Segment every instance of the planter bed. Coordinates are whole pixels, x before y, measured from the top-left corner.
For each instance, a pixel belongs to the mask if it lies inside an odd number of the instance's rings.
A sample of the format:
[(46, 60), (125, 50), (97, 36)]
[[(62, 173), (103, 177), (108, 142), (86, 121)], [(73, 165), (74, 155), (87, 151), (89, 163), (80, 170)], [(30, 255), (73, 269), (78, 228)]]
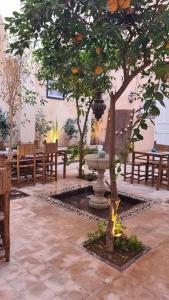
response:
[[(104, 262), (110, 265), (120, 271), (122, 271), (128, 267), (133, 263), (139, 258), (150, 250), (150, 247), (143, 245), (141, 250), (137, 251), (126, 249), (128, 250), (124, 251), (114, 248), (116, 249), (112, 252), (108, 252), (106, 249), (106, 240), (105, 236), (100, 238), (93, 242), (88, 241), (83, 244), (83, 246), (87, 251), (88, 252)], [(125, 240), (128, 237), (124, 237)]]

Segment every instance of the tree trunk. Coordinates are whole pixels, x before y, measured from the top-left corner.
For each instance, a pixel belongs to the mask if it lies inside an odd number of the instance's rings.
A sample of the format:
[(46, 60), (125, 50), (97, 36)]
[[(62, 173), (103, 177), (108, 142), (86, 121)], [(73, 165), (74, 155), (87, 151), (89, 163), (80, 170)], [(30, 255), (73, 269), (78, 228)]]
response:
[(12, 151), (13, 137), (13, 111), (10, 111), (10, 115), (9, 120), (10, 128), (9, 143), (9, 148), (8, 159), (11, 163), (12, 159)]
[(116, 224), (113, 224), (113, 210), (115, 215), (116, 213), (117, 215), (117, 203), (118, 197), (117, 190), (115, 166), (115, 105), (116, 101), (113, 94), (111, 95), (110, 104), (110, 133), (109, 152), (109, 162), (110, 182), (110, 194), (111, 192), (110, 201), (109, 214), (106, 235), (106, 249), (111, 253), (114, 249), (114, 245), (113, 226)]
[(79, 152), (79, 178), (82, 178), (83, 176), (83, 172), (82, 168), (83, 166), (84, 152), (84, 143), (83, 138), (84, 138), (82, 134), (80, 137)]
[(83, 165), (84, 153), (84, 147), (85, 143), (84, 138), (86, 137), (87, 129), (87, 124), (90, 111), (91, 108), (94, 101), (94, 97), (90, 102), (85, 116), (83, 127), (84, 128), (81, 128), (81, 124), (79, 114), (80, 109), (78, 100), (80, 99), (76, 98), (76, 102), (77, 116), (77, 124), (79, 131), (80, 135), (79, 152), (79, 178), (82, 178), (83, 174), (83, 170), (82, 169)]

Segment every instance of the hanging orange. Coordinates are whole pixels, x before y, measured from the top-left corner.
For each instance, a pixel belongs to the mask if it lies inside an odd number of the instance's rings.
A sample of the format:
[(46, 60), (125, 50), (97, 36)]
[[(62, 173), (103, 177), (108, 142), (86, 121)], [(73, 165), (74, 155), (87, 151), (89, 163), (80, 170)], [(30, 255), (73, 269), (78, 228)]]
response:
[(129, 152), (133, 152), (134, 148), (134, 147), (133, 143), (129, 143), (131, 144), (128, 144), (128, 148)]
[(121, 9), (124, 9), (129, 8), (131, 1), (132, 0), (118, 0), (118, 4)]
[(111, 12), (113, 13), (114, 12), (118, 9), (118, 1), (116, 0), (108, 0), (107, 3), (107, 9)]
[(169, 41), (165, 44), (165, 48), (169, 49)]
[(96, 49), (96, 54), (99, 55), (101, 54), (102, 49), (98, 47)]
[(82, 41), (83, 37), (84, 36), (80, 33), (79, 33), (75, 35), (74, 38), (75, 41), (78, 42)]
[(103, 68), (101, 66), (97, 66), (95, 69), (95, 74), (99, 75), (100, 74), (103, 72)]
[(77, 74), (79, 70), (79, 67), (73, 67), (71, 70), (71, 71), (73, 74)]

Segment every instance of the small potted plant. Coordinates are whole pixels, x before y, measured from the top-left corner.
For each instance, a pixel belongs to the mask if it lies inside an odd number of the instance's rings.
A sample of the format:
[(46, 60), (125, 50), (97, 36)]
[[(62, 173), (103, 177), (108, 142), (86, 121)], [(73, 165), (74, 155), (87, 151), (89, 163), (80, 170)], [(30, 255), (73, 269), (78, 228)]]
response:
[(76, 120), (74, 120), (70, 118), (68, 118), (63, 127), (65, 133), (67, 138), (68, 138), (68, 144), (70, 144), (70, 140), (72, 140), (72, 139), (77, 137), (78, 130), (77, 130), (75, 126), (76, 122)]

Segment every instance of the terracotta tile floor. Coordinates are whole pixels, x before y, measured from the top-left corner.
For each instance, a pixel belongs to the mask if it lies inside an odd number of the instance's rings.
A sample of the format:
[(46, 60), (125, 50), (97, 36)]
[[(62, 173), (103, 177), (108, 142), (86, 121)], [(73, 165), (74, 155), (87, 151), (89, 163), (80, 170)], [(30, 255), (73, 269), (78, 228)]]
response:
[(72, 300), (120, 300), (127, 299), (164, 300), (169, 299), (169, 205), (164, 202), (169, 199), (169, 192), (165, 190), (161, 190), (157, 192), (154, 188), (136, 184), (132, 186), (129, 183), (119, 180), (118, 185), (119, 190), (130, 192), (153, 199), (157, 199), (158, 204), (145, 212), (139, 214), (135, 217), (124, 222), (124, 224), (127, 228), (127, 232), (137, 234), (141, 238), (142, 242), (152, 247), (152, 250), (127, 269), (121, 273), (88, 254), (80, 245), (86, 238), (86, 234), (96, 228), (93, 222), (57, 207), (42, 200), (38, 199), (37, 194), (42, 192), (53, 191), (63, 186), (81, 182), (75, 178), (76, 171), (75, 167), (69, 169), (68, 176), (66, 181), (59, 177), (58, 183), (52, 183), (44, 185), (38, 184), (34, 186), (21, 189), (30, 195), (29, 197), (11, 201), (11, 259), (10, 263), (0, 262), (0, 300)]

